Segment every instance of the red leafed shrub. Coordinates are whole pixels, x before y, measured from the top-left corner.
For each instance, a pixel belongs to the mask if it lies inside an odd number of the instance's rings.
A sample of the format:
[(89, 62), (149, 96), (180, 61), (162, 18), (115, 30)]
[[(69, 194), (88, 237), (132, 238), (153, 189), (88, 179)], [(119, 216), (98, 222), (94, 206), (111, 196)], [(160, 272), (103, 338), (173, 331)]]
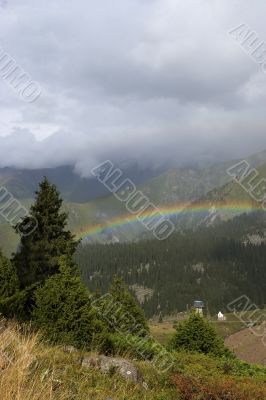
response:
[(228, 377), (226, 378), (222, 377), (210, 378), (207, 380), (203, 381), (197, 378), (187, 375), (178, 374), (174, 376), (173, 380), (177, 387), (181, 395), (182, 400), (266, 400), (266, 387), (264, 383), (251, 381), (250, 379), (245, 379), (238, 381)]

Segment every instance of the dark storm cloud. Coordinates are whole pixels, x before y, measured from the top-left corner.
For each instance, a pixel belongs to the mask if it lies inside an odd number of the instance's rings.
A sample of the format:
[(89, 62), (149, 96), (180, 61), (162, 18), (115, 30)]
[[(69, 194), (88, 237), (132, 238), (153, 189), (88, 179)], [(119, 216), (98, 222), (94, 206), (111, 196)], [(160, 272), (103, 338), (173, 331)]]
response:
[(94, 164), (108, 157), (117, 162), (135, 160), (146, 165), (182, 165), (202, 159), (231, 158), (266, 148), (264, 115), (266, 103), (266, 74), (227, 36), (227, 31), (242, 23), (246, 23), (257, 32), (261, 40), (266, 40), (266, 30), (263, 18), (266, 7), (261, 1), (203, 0), (119, 0), (112, 2), (107, 0), (91, 1), (14, 0), (7, 3), (0, 13), (0, 46), (12, 56), (42, 87), (42, 96), (33, 104), (24, 104), (4, 82), (0, 80), (0, 166), (36, 167), (72, 164), (85, 176)]

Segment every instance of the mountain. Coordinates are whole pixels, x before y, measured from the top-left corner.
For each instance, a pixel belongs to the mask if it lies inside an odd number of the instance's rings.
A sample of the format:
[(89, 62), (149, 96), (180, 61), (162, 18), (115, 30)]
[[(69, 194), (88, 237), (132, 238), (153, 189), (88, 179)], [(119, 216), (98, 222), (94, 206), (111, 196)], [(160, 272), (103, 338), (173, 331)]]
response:
[[(33, 200), (34, 192), (43, 176), (47, 176), (49, 180), (57, 185), (65, 201), (64, 206), (69, 215), (69, 226), (72, 231), (89, 242), (98, 242), (102, 243), (115, 242), (124, 242), (148, 238), (150, 236), (139, 222), (135, 223), (127, 223), (128, 212), (124, 204), (117, 200), (114, 196), (109, 194), (103, 184), (94, 179), (82, 178), (77, 175), (70, 166), (38, 170), (20, 170), (5, 168), (0, 170), (0, 185), (4, 186), (17, 198), (24, 204), (29, 207)], [(178, 168), (159, 173), (148, 169), (144, 171), (135, 166), (123, 170), (125, 178), (130, 178), (155, 206), (166, 208), (178, 204), (208, 203), (211, 211), (218, 201), (225, 199), (242, 199), (246, 197), (246, 193), (242, 193), (237, 184), (232, 183), (232, 178), (227, 174), (226, 170), (239, 161), (235, 160), (203, 168)], [(202, 214), (190, 212), (182, 214), (172, 218), (178, 229), (190, 228), (212, 218), (208, 210), (203, 210)], [(11, 227), (1, 219), (0, 226), (0, 245), (7, 254), (15, 250), (18, 240)], [(246, 159), (250, 166), (256, 167), (266, 162), (266, 150)], [(222, 219), (230, 218), (238, 213), (229, 212), (228, 216), (219, 214)], [(260, 173), (266, 177), (266, 167), (261, 167)], [(122, 223), (113, 223), (118, 219), (122, 219)], [(97, 227), (96, 231), (89, 227)]]
[[(229, 162), (198, 170), (190, 169), (172, 169), (146, 182), (137, 188), (154, 204), (167, 212), (168, 208), (179, 210), (179, 204), (183, 205), (183, 212), (172, 212), (170, 217), (178, 230), (187, 229), (215, 221), (226, 220), (249, 210), (247, 205), (250, 205), (250, 211), (258, 207), (253, 200), (232, 178), (226, 171), (240, 160), (234, 160)], [(79, 227), (88, 241), (109, 242), (122, 242), (151, 237), (139, 222), (127, 224), (124, 217), (124, 223), (113, 224), (117, 217), (129, 214), (124, 204), (111, 195), (94, 201), (82, 206), (83, 212), (83, 219), (79, 222), (74, 217), (71, 223), (77, 228)], [(265, 151), (247, 159), (251, 169), (257, 166), (260, 178), (266, 177), (266, 153)], [(84, 229), (89, 223), (102, 225), (101, 231), (96, 234), (91, 235)], [(246, 208), (237, 208), (237, 203), (246, 203)], [(218, 210), (217, 205), (223, 205)], [(258, 162), (265, 164), (258, 166)], [(90, 209), (90, 223), (88, 220)], [(194, 213), (193, 208), (197, 209)]]
[[(120, 167), (123, 172), (123, 176), (132, 180), (146, 194), (150, 196), (150, 200), (157, 205), (168, 203), (198, 199), (212, 189), (229, 182), (230, 178), (225, 171), (238, 161), (234, 160), (206, 167), (198, 168), (177, 168), (163, 171), (163, 168), (157, 169), (142, 167), (136, 165), (121, 165)], [(83, 178), (76, 173), (72, 166), (62, 166), (57, 168), (35, 169), (0, 168), (0, 185), (4, 186), (18, 199), (28, 199), (33, 198), (36, 188), (41, 180), (45, 176), (58, 187), (65, 201), (77, 203), (85, 203), (109, 194), (108, 190), (95, 178)], [(247, 162), (253, 167), (266, 163), (266, 150), (246, 158)]]
[[(45, 176), (57, 186), (62, 196), (65, 201), (80, 203), (86, 202), (109, 194), (108, 190), (94, 177), (83, 178), (75, 172), (73, 167), (69, 166), (62, 166), (57, 168), (35, 169), (24, 169), (4, 168), (0, 169), (0, 185), (3, 186), (13, 194), (13, 196), (20, 200), (33, 198), (38, 184), (43, 178)], [(125, 166), (124, 174), (138, 184), (140, 184), (161, 172), (161, 170), (155, 170), (148, 168), (143, 169), (137, 165), (133, 165), (131, 166)]]
[[(203, 197), (211, 190), (222, 186), (231, 181), (233, 179), (227, 174), (227, 169), (238, 163), (240, 160), (231, 160), (226, 162), (213, 165), (203, 168), (199, 168), (173, 169), (169, 170), (147, 182), (139, 188), (148, 196), (150, 200), (158, 206), (162, 206), (166, 204), (171, 204), (181, 202), (193, 201)], [(266, 163), (266, 150), (251, 156), (245, 159), (252, 169)]]
[[(249, 192), (246, 188), (250, 187), (249, 181), (253, 174), (251, 176), (247, 175), (241, 184), (235, 180), (232, 180), (228, 183), (214, 189), (209, 192), (204, 196), (190, 205), (184, 211), (177, 221), (177, 225), (180, 229), (197, 227), (203, 225), (213, 225), (230, 219), (245, 212), (249, 213), (255, 210), (261, 209), (261, 203), (257, 201)], [(259, 166), (256, 169), (258, 176), (251, 182), (252, 188), (262, 180), (266, 178), (266, 163)], [(192, 211), (195, 209), (201, 210), (201, 212)]]

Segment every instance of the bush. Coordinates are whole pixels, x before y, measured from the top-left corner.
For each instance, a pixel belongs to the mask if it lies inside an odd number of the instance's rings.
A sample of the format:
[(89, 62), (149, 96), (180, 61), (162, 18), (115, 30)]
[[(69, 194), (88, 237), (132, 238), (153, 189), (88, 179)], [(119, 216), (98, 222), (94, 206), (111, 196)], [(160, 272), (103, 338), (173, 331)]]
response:
[(108, 339), (106, 343), (109, 346), (102, 349), (107, 355), (117, 355), (126, 356), (142, 360), (150, 360), (160, 352), (161, 346), (157, 343), (150, 337), (143, 338), (135, 335), (125, 335), (117, 333), (113, 333), (108, 335)]
[(210, 377), (204, 380), (190, 375), (184, 375), (178, 374), (174, 376), (173, 380), (180, 392), (183, 400), (261, 400), (266, 398), (266, 389), (264, 384), (259, 387), (257, 383), (249, 379), (244, 379), (237, 381), (231, 378), (227, 377), (226, 378), (222, 377), (217, 378)]
[(3, 256), (0, 251), (0, 299), (4, 299), (9, 297), (15, 294), (17, 291), (19, 287), (19, 283), (15, 268), (14, 267), (8, 259)]
[[(91, 306), (91, 297), (87, 289), (82, 283), (78, 274), (73, 273), (73, 267), (67, 265), (65, 261), (61, 261), (60, 272), (47, 279), (44, 285), (36, 290), (35, 295), (35, 307), (32, 315), (36, 324), (44, 333), (49, 340), (55, 343), (60, 343), (72, 345), (81, 348), (90, 348), (91, 343), (95, 341), (95, 337), (102, 335), (105, 329), (104, 325), (97, 317), (95, 312)], [(104, 339), (101, 336), (100, 340)]]
[(19, 319), (21, 317), (26, 320), (26, 310), (28, 306), (28, 291), (19, 292), (19, 280), (15, 268), (11, 262), (0, 253), (0, 313), (6, 317), (11, 318), (15, 316)]
[(176, 332), (171, 342), (172, 347), (177, 350), (184, 350), (192, 352), (197, 352), (207, 354), (212, 354), (216, 356), (231, 355), (230, 351), (225, 347), (223, 341), (217, 334), (215, 330), (207, 320), (202, 316), (196, 312), (192, 312), (187, 320), (182, 321), (178, 324), (176, 328)]
[(31, 315), (34, 304), (33, 296), (36, 289), (38, 286), (34, 284), (22, 290), (17, 291), (16, 293), (9, 297), (4, 298), (0, 300), (0, 311), (5, 317), (10, 318), (15, 318), (19, 321), (26, 321), (31, 319)]
[[(137, 301), (129, 291), (122, 279), (116, 277), (110, 286), (109, 293), (112, 297), (113, 303), (113, 315), (110, 316), (110, 328), (113, 333), (117, 330), (122, 331), (129, 332), (133, 335), (142, 336), (146, 336), (149, 332), (149, 328), (147, 322), (145, 318), (144, 312), (139, 305)], [(108, 304), (105, 308), (108, 309)]]

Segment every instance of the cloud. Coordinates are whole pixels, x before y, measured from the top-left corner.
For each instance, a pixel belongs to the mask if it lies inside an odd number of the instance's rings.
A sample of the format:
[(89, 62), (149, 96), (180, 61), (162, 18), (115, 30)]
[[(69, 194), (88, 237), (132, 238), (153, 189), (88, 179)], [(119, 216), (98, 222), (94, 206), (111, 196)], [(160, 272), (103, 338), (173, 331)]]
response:
[(31, 168), (72, 164), (78, 172), (84, 175), (97, 163), (107, 158), (115, 162), (133, 162), (156, 167), (164, 165), (188, 165), (203, 159), (211, 161), (240, 156), (266, 148), (265, 124), (264, 119), (266, 100), (266, 75), (261, 70), (227, 34), (229, 30), (242, 23), (246, 23), (258, 33), (259, 38), (266, 41), (266, 30), (263, 18), (266, 10), (266, 4), (256, 0), (252, 4), (238, 0), (185, 0), (118, 0), (114, 3), (107, 0), (94, 1), (80, 0), (71, 2), (46, 0), (12, 0), (0, 11), (0, 46), (14, 58), (42, 87), (42, 95), (34, 104), (26, 104), (0, 79), (0, 166), (11, 166)]

